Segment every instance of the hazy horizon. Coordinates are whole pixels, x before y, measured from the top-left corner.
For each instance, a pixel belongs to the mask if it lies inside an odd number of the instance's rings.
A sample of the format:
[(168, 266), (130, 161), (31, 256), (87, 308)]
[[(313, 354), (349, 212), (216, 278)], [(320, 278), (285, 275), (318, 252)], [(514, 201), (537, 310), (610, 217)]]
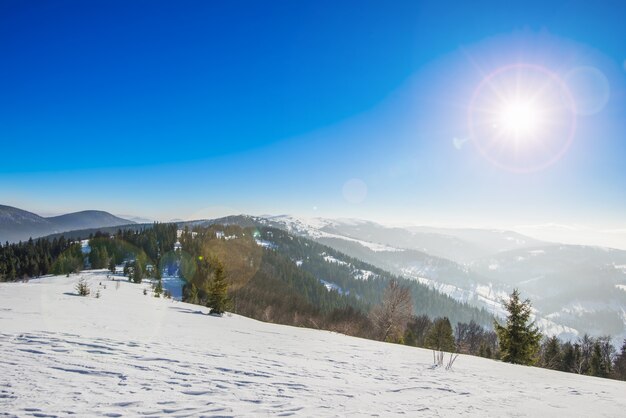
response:
[[(471, 224), (431, 222), (427, 220), (420, 222), (408, 222), (399, 220), (391, 221), (375, 219), (325, 216), (313, 216), (285, 213), (248, 213), (239, 211), (225, 212), (215, 211), (217, 212), (206, 212), (206, 216), (199, 216), (187, 218), (163, 218), (157, 219), (145, 217), (139, 214), (111, 213), (115, 216), (137, 222), (169, 222), (190, 221), (206, 219), (212, 219), (234, 215), (244, 215), (260, 217), (272, 217), (291, 216), (302, 220), (325, 219), (343, 221), (361, 221), (372, 222), (389, 227), (409, 228), (416, 227), (451, 229), (489, 229), (516, 232), (526, 236), (551, 243), (598, 246), (626, 250), (626, 228), (616, 229), (601, 229), (583, 225), (567, 225), (555, 223), (541, 224), (512, 225), (490, 224)], [(83, 208), (67, 212), (30, 210), (26, 208), (20, 208), (44, 217), (52, 217), (74, 212), (89, 210), (105, 210), (101, 208)]]

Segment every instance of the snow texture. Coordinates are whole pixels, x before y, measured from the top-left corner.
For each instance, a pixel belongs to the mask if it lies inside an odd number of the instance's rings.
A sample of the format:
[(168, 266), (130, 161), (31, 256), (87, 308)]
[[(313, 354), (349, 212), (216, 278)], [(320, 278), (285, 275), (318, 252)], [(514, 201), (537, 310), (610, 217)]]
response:
[[(150, 286), (107, 280), (105, 270), (76, 275), (48, 277), (24, 283), (0, 283), (0, 411), (10, 416), (276, 416), (498, 416), (622, 416), (626, 408), (626, 383), (514, 365), (468, 356), (460, 356), (450, 371), (432, 367), (432, 351), (350, 337), (330, 332), (269, 324), (235, 315), (209, 316), (206, 308), (142, 294)], [(74, 286), (81, 276), (88, 281), (93, 293), (100, 288), (101, 298), (75, 296)]]

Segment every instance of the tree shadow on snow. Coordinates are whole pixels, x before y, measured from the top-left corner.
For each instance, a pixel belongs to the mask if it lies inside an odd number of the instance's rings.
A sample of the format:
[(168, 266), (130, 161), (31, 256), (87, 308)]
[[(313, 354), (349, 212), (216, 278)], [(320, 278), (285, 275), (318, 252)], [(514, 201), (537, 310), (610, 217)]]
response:
[(170, 309), (173, 309), (183, 313), (194, 314), (205, 315), (209, 315), (199, 310), (194, 310), (186, 308), (176, 307), (170, 307)]

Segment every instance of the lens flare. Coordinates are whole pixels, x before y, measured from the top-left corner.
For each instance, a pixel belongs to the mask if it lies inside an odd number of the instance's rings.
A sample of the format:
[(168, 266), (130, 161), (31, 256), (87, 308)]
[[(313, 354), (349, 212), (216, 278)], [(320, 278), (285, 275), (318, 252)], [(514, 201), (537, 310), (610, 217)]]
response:
[(506, 133), (514, 135), (516, 138), (532, 136), (540, 128), (540, 112), (533, 104), (528, 101), (513, 101), (502, 108), (499, 116), (499, 120), (501, 127)]
[(483, 79), (474, 92), (468, 111), (468, 122), (471, 139), (479, 151), (488, 161), (501, 168), (515, 172), (529, 172), (541, 170), (553, 164), (563, 156), (573, 140), (576, 124), (574, 100), (567, 86), (557, 75), (545, 68), (537, 65), (521, 63), (498, 68)]

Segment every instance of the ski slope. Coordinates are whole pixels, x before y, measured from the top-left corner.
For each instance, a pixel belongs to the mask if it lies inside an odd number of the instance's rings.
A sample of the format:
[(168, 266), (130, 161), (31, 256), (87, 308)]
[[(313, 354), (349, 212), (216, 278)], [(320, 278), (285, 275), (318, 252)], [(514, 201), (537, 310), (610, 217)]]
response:
[[(623, 416), (626, 409), (626, 383), (507, 364), (461, 355), (450, 371), (432, 367), (432, 351), (360, 339), (329, 332), (269, 324), (235, 315), (220, 318), (207, 315), (207, 308), (143, 295), (143, 285), (107, 280), (104, 270), (77, 275), (48, 277), (24, 283), (0, 283), (0, 415), (17, 416), (260, 416), (477, 416)], [(101, 298), (74, 296), (74, 287), (80, 275), (88, 280), (94, 293), (99, 287)]]

